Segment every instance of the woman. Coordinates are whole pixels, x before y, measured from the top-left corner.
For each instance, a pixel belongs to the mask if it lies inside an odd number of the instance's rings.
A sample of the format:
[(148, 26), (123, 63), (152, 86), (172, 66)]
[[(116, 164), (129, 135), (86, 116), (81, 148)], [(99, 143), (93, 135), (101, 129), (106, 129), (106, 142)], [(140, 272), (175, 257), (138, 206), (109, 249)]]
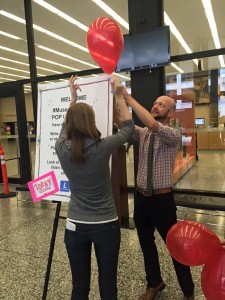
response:
[(93, 243), (97, 260), (99, 275), (99, 283), (100, 295), (102, 300), (117, 300), (117, 270), (120, 241), (120, 231), (117, 214), (112, 193), (110, 174), (109, 161), (111, 154), (118, 148), (128, 141), (134, 127), (133, 121), (123, 98), (121, 88), (112, 83), (112, 90), (116, 104), (114, 107), (114, 116), (117, 112), (117, 122), (123, 122), (123, 126), (119, 132), (115, 134), (102, 139), (95, 123), (95, 115), (93, 109), (86, 103), (77, 103), (77, 90), (81, 88), (75, 82), (77, 76), (72, 76), (70, 80), (70, 84), (72, 100), (65, 119), (59, 138), (56, 142), (55, 148), (62, 167), (69, 181), (71, 193), (71, 197), (68, 208), (67, 222), (65, 233), (65, 242), (71, 267), (73, 284), (72, 295), (71, 299), (76, 300), (85, 300), (89, 299), (90, 282), (91, 272), (91, 251)]

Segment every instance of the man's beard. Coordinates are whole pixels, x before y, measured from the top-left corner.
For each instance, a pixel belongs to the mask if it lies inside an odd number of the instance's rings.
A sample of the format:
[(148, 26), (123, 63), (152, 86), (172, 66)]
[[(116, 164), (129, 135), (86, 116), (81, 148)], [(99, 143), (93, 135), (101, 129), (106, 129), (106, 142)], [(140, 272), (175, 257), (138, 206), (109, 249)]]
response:
[(154, 119), (158, 121), (165, 120), (167, 119), (167, 113), (163, 115), (158, 115), (154, 116)]

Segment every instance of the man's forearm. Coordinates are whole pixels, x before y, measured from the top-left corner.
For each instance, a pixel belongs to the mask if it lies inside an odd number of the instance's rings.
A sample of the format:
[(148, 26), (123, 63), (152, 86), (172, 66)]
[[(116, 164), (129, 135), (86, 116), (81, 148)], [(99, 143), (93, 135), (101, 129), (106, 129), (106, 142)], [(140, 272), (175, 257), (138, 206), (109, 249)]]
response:
[(153, 117), (149, 111), (148, 111), (142, 106), (130, 95), (126, 93), (124, 96), (125, 100), (129, 106), (131, 106), (133, 110), (144, 125), (154, 132), (157, 132), (158, 130), (158, 123)]

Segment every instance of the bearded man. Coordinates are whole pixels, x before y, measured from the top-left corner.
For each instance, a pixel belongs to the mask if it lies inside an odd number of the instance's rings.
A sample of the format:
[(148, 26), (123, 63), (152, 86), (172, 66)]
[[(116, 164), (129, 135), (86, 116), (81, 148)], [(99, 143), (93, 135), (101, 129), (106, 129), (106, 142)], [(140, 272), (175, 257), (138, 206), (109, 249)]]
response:
[[(166, 241), (166, 236), (169, 230), (177, 221), (176, 207), (172, 192), (174, 164), (181, 137), (180, 131), (169, 126), (170, 117), (173, 117), (176, 107), (175, 101), (171, 98), (167, 96), (161, 96), (156, 99), (150, 112), (140, 105), (124, 88), (123, 91), (123, 96), (128, 106), (130, 106), (144, 125), (144, 128), (136, 126), (132, 138), (139, 141), (139, 157), (137, 179), (137, 185), (134, 197), (134, 220), (143, 254), (147, 285), (145, 292), (137, 300), (152, 300), (158, 292), (163, 290), (166, 286), (162, 278), (160, 268), (158, 253), (155, 241), (154, 231), (158, 231), (164, 242)], [(183, 300), (194, 299), (194, 285), (189, 267), (181, 264), (173, 259), (175, 270), (179, 284), (183, 293)]]

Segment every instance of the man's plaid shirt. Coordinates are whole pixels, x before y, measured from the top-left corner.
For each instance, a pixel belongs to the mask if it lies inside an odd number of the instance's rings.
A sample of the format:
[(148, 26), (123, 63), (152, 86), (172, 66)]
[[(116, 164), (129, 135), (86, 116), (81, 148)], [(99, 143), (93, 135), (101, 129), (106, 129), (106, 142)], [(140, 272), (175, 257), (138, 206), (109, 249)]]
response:
[(143, 190), (147, 190), (147, 178), (148, 168), (151, 168), (152, 166), (148, 165), (148, 149), (150, 137), (151, 134), (154, 134), (153, 154), (153, 168), (152, 172), (153, 180), (153, 190), (165, 188), (172, 187), (173, 183), (173, 172), (174, 164), (179, 145), (181, 139), (181, 135), (179, 130), (163, 125), (159, 123), (158, 133), (153, 133), (146, 127), (143, 128), (136, 126), (134, 132), (132, 136), (133, 139), (139, 141), (139, 159), (137, 179), (137, 186)]

